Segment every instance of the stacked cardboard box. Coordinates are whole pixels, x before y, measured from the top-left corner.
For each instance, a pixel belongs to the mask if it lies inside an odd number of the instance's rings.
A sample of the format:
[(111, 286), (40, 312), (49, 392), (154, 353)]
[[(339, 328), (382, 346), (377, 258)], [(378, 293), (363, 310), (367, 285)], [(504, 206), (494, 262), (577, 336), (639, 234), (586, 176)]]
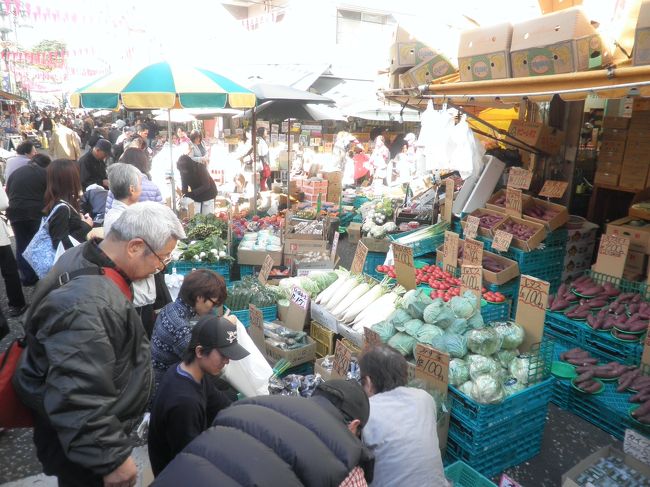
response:
[(595, 183), (613, 186), (618, 185), (621, 172), (628, 130), (629, 118), (619, 117), (604, 117), (602, 140), (598, 157), (598, 164), (595, 179)]
[(513, 27), (508, 22), (499, 25), (463, 31), (461, 34), (458, 53), (459, 73), (461, 81), (477, 81), (507, 78), (511, 77), (510, 51)]
[(634, 100), (633, 111), (627, 135), (627, 139), (620, 180), (619, 185), (626, 188), (637, 189), (644, 189), (647, 185), (648, 169), (650, 165), (650, 143), (647, 136), (650, 130), (650, 99), (642, 98)]
[(590, 222), (586, 222), (579, 228), (574, 228), (568, 229), (568, 238), (566, 246), (566, 251), (562, 276), (563, 283), (569, 279), (575, 278), (583, 274), (585, 270), (589, 269), (592, 263), (594, 250), (596, 241), (596, 236), (599, 226)]
[(338, 204), (341, 197), (342, 189), (342, 171), (330, 171), (328, 172), (323, 172), (321, 177), (327, 181), (327, 196), (326, 201)]
[(635, 32), (635, 36), (633, 54), (633, 63), (635, 66), (642, 65), (646, 65), (650, 64), (650, 2), (643, 2), (640, 7)]
[(304, 180), (302, 186), (302, 191), (304, 194), (304, 201), (309, 203), (316, 204), (320, 195), (321, 202), (327, 201), (327, 197), (328, 181), (324, 180)]

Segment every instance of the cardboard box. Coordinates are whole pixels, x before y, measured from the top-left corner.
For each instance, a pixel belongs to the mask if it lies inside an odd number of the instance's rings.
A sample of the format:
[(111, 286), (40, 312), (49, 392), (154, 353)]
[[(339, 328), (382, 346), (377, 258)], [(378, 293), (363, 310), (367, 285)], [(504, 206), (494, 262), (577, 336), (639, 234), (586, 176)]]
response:
[[(495, 215), (500, 217), (505, 218), (504, 208), (500, 211), (493, 210), (486, 208), (479, 208), (471, 213), (470, 216), (475, 216), (479, 218), (484, 215)], [(478, 235), (488, 238), (494, 238), (493, 229), (489, 229), (479, 226), (477, 232)], [(464, 233), (467, 223), (467, 216), (461, 220), (461, 225)]]
[(391, 240), (387, 239), (380, 239), (369, 237), (362, 237), (361, 240), (368, 249), (369, 252), (387, 253), (390, 247)]
[(525, 251), (530, 251), (536, 249), (539, 245), (546, 237), (546, 232), (545, 225), (534, 221), (521, 219), (513, 216), (507, 216), (507, 218), (503, 221), (495, 226), (493, 230), (495, 231), (503, 228), (506, 223), (510, 220), (517, 223), (531, 227), (535, 230), (533, 234), (528, 240), (522, 240), (513, 236), (511, 246), (518, 248)]
[(301, 240), (303, 239), (292, 239), (290, 240), (286, 240), (284, 244), (284, 251), (285, 255), (292, 255), (303, 254), (309, 252), (327, 252), (327, 241), (323, 240), (311, 239)]
[(322, 364), (326, 357), (324, 356), (320, 358), (317, 358), (314, 364), (314, 373), (316, 374), (320, 374), (324, 381), (327, 381), (332, 379), (332, 375), (331, 370), (328, 370), (323, 367)]
[(615, 140), (603, 140), (601, 144), (599, 153), (598, 160), (604, 162), (611, 162), (618, 163), (622, 162), (625, 151), (626, 143), (625, 141)]
[[(501, 285), (508, 282), (520, 275), (519, 267), (517, 262), (494, 253), (484, 250), (484, 257), (488, 256), (495, 260), (504, 264), (504, 270), (500, 272), (496, 273), (483, 268), (482, 271), (483, 281), (489, 283)], [(436, 261), (437, 265), (442, 266), (443, 258), (443, 244), (437, 248), (436, 255)], [(460, 244), (462, 245), (463, 241), (459, 240)]]
[(403, 74), (401, 78), (406, 87), (417, 87), (421, 85), (427, 84), (437, 79), (453, 73), (457, 70), (446, 57), (441, 54), (437, 54), (418, 64)]
[[(602, 136), (603, 141), (617, 141), (626, 142), (628, 135), (628, 131), (626, 127), (626, 129), (612, 128), (603, 129)], [(624, 120), (629, 120), (628, 118)]]
[(321, 174), (322, 178), (326, 180), (328, 184), (337, 183), (342, 183), (343, 174), (342, 171), (322, 171)]
[(621, 117), (605, 116), (603, 119), (603, 123), (602, 125), (605, 130), (604, 133), (609, 132), (613, 129), (626, 130), (629, 125), (630, 119), (626, 117)]
[(599, 185), (616, 186), (618, 185), (619, 177), (619, 173), (611, 173), (601, 172), (598, 170), (595, 175), (594, 183)]
[(641, 252), (632, 250), (628, 250), (628, 252), (624, 270), (624, 272), (643, 274), (646, 272), (648, 257), (644, 252)]
[(514, 25), (510, 56), (513, 77), (524, 77), (568, 73), (601, 68), (610, 63), (611, 57), (606, 44), (580, 8), (569, 8)]
[(597, 462), (601, 458), (612, 456), (622, 459), (625, 464), (646, 477), (650, 477), (650, 466), (646, 465), (630, 455), (628, 455), (610, 446), (606, 446), (598, 450), (580, 462), (564, 474), (562, 476), (562, 487), (582, 487), (585, 483), (578, 483), (577, 478), (586, 470)]
[(513, 136), (529, 145), (545, 152), (551, 155), (557, 155), (563, 147), (565, 136), (564, 132), (536, 122), (530, 122), (515, 120), (511, 122), (508, 132)]
[(622, 167), (621, 174), (619, 180), (619, 186), (624, 188), (635, 189), (644, 189), (648, 172), (648, 163), (632, 164), (624, 163)]
[(272, 362), (276, 362), (283, 358), (289, 361), (293, 367), (294, 366), (313, 361), (315, 359), (316, 347), (316, 342), (307, 335), (306, 339), (309, 344), (303, 347), (291, 350), (284, 350), (274, 346), (265, 340), (265, 350), (267, 358)]
[(565, 206), (547, 201), (542, 199), (534, 198), (530, 198), (523, 206), (524, 212), (528, 206), (534, 205), (548, 209), (552, 209), (558, 211), (555, 217), (548, 221), (535, 218), (525, 214), (521, 217), (527, 221), (531, 221), (545, 226), (548, 231), (553, 231), (565, 225), (569, 219), (569, 214), (568, 210)]
[(458, 53), (459, 73), (461, 81), (475, 81), (511, 78), (510, 51), (513, 28), (509, 22), (496, 25), (461, 32)]
[(239, 264), (261, 266), (264, 262), (266, 255), (270, 255), (273, 260), (274, 266), (282, 265), (282, 251), (272, 251), (250, 250), (239, 248), (237, 254), (237, 260)]
[(630, 225), (629, 223), (636, 219), (628, 216), (608, 223), (606, 229), (606, 234), (611, 235), (617, 235), (624, 236), (630, 239), (629, 251), (631, 250), (650, 254), (650, 223), (640, 227)]
[[(495, 211), (502, 213), (505, 213), (505, 196), (506, 190), (502, 189), (493, 194), (486, 203), (486, 208)], [(531, 197), (525, 194), (522, 194), (522, 205), (525, 206), (528, 201)], [(495, 202), (503, 197), (503, 204), (498, 206)]]
[(650, 2), (643, 2), (640, 6), (635, 31), (634, 46), (632, 54), (632, 61), (635, 66), (650, 64)]
[(314, 302), (311, 302), (310, 311), (312, 320), (317, 322), (324, 327), (329, 330), (335, 333), (338, 333), (338, 320), (324, 307)]
[(390, 50), (390, 74), (402, 73), (427, 60), (438, 55), (435, 50), (423, 43), (414, 39), (404, 42), (396, 42), (391, 45)]
[(351, 222), (347, 229), (348, 238), (350, 243), (354, 244), (358, 243), (361, 238), (361, 230), (362, 224), (358, 222)]
[(620, 174), (622, 167), (622, 163), (606, 162), (599, 161), (597, 167), (597, 172), (612, 174)]

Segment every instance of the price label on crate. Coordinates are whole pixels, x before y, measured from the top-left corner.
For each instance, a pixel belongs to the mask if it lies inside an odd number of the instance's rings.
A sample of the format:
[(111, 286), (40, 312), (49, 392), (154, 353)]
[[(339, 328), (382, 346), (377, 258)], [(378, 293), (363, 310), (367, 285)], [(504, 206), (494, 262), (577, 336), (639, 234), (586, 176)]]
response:
[(366, 245), (359, 241), (354, 255), (350, 270), (351, 273), (355, 274), (359, 274), (363, 273), (363, 271), (368, 252)]
[(474, 265), (461, 265), (461, 295), (466, 291), (470, 291), (475, 294), (480, 302), (482, 295), (481, 291), (482, 289), (482, 267)]
[(522, 485), (514, 480), (506, 474), (502, 474), (502, 475), (499, 482), (499, 487), (522, 487)]
[(415, 345), (414, 353), (416, 364), (415, 377), (423, 380), (432, 386), (440, 392), (446, 397), (448, 389), (448, 380), (450, 356), (446, 353), (437, 350), (430, 346), (419, 343)]
[(335, 262), (337, 249), (340, 236), (340, 232), (335, 232), (334, 235), (331, 249), (331, 253), (330, 258), (332, 262)]
[(594, 267), (594, 271), (618, 278), (622, 278), (629, 247), (630, 239), (617, 235), (602, 235), (596, 261)]
[(494, 238), (492, 244), (492, 249), (499, 251), (505, 252), (509, 249), (513, 236), (513, 235), (507, 232), (500, 230), (496, 230)]
[(457, 268), (458, 262), (458, 256), (459, 236), (455, 232), (445, 231), (445, 236), (443, 248), (443, 269), (448, 272), (454, 273)]
[(309, 295), (302, 289), (296, 286), (293, 286), (292, 291), (291, 298), (290, 302), (294, 304), (302, 309), (306, 310), (309, 304)]
[(364, 327), (364, 341), (363, 339), (365, 349), (369, 349), (375, 346), (381, 345), (383, 343), (379, 334), (375, 331), (368, 327)]
[(267, 283), (269, 275), (273, 266), (273, 261), (272, 257), (268, 254), (266, 254), (265, 259), (258, 275), (258, 279), (261, 284), (264, 285)]
[(257, 307), (251, 304), (249, 305), (250, 325), (248, 329), (249, 335), (260, 351), (265, 355), (265, 348), (264, 329), (263, 322), (264, 324), (263, 314)]
[(393, 243), (392, 246), (395, 269), (395, 271), (398, 283), (408, 290), (415, 289), (416, 287), (416, 282), (415, 269), (413, 257), (413, 248)]
[(532, 172), (522, 168), (516, 167), (511, 167), (509, 173), (507, 187), (517, 189), (529, 189), (532, 179)]
[(562, 181), (547, 180), (541, 190), (539, 196), (543, 197), (552, 198), (556, 198), (558, 199), (563, 197), (566, 190), (568, 186), (568, 182)]
[(462, 264), (467, 265), (482, 266), (484, 245), (483, 246), (483, 242), (475, 240), (471, 238), (466, 238), (463, 247), (463, 260)]
[(475, 239), (477, 236), (480, 223), (480, 218), (472, 215), (469, 215), (467, 218), (464, 233), (466, 239)]
[(347, 374), (349, 369), (353, 353), (341, 340), (337, 340), (335, 348), (335, 352), (334, 356), (332, 372), (333, 375), (343, 379), (347, 379)]
[(522, 275), (520, 281), (516, 315), (515, 321), (525, 329), (525, 336), (524, 341), (519, 348), (520, 352), (525, 352), (529, 351), (532, 345), (541, 342), (543, 334), (546, 310), (548, 302), (549, 286), (548, 282), (526, 275)]
[(520, 218), (521, 218), (522, 214), (522, 193), (521, 189), (507, 188), (506, 191), (506, 199), (505, 206), (506, 214)]
[(443, 215), (443, 219), (451, 224), (452, 218), (452, 213), (454, 193), (455, 183), (453, 179), (447, 178), (445, 181), (445, 201)]

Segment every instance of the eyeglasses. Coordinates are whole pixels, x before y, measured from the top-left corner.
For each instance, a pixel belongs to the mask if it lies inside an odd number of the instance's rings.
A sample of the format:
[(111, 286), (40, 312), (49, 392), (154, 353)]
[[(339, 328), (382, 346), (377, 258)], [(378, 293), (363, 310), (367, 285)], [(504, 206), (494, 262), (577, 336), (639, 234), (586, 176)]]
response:
[(164, 259), (161, 258), (155, 251), (149, 243), (141, 237), (140, 238), (146, 246), (157, 258), (162, 265), (164, 267), (159, 271), (164, 272), (165, 272), (168, 264), (170, 263), (172, 259), (171, 255)]
[(217, 300), (213, 298), (205, 298), (205, 301), (210, 301), (214, 307), (220, 306)]

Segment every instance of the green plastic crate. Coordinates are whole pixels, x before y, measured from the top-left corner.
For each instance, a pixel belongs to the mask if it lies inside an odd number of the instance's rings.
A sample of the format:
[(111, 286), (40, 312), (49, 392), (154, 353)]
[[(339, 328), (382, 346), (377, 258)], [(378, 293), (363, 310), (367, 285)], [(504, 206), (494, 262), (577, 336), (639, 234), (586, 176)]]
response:
[(445, 475), (449, 481), (453, 481), (454, 487), (496, 487), (496, 485), (462, 461), (457, 461), (445, 468)]

